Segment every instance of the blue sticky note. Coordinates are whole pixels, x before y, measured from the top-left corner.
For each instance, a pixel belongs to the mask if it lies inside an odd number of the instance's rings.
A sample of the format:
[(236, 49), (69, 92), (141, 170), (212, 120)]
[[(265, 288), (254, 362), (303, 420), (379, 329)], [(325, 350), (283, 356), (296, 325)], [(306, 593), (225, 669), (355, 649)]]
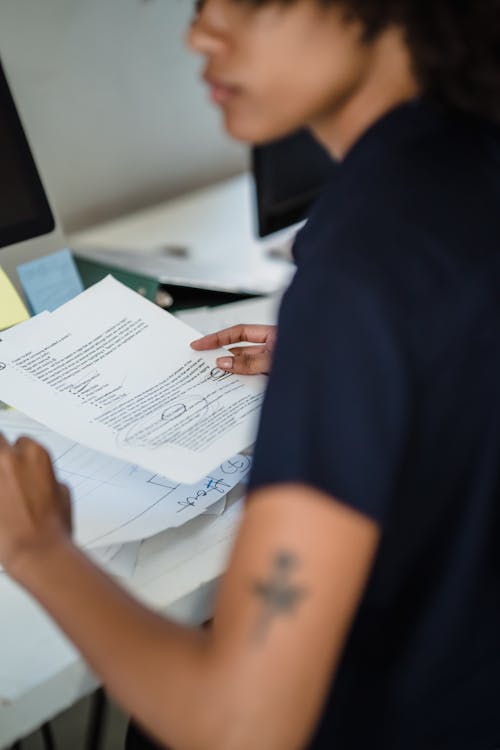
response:
[(17, 272), (33, 314), (37, 314), (44, 311), (51, 312), (83, 291), (83, 285), (71, 253), (68, 248), (17, 266)]

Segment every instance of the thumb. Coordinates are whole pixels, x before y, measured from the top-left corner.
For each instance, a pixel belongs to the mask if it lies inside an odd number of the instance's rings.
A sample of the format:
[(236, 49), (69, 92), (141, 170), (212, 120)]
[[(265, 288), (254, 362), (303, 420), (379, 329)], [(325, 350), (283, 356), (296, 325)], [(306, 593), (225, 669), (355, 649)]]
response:
[(64, 484), (59, 484), (59, 493), (61, 517), (65, 530), (71, 535), (73, 530), (72, 507), (70, 490), (68, 486)]
[(247, 352), (243, 352), (234, 355), (233, 357), (222, 357), (217, 360), (217, 366), (221, 369), (235, 374), (248, 375), (266, 374), (270, 371), (271, 359), (269, 353), (252, 354)]

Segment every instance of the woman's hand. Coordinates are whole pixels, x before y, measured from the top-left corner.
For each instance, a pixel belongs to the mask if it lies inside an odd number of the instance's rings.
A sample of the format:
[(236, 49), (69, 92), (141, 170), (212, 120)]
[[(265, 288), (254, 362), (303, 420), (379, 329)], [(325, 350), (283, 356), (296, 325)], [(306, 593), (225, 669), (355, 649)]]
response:
[(233, 357), (221, 357), (216, 360), (217, 366), (223, 370), (243, 375), (268, 374), (270, 370), (272, 358), (277, 332), (276, 326), (262, 325), (237, 325), (203, 337), (191, 343), (192, 348), (198, 351), (205, 351), (243, 342), (254, 345), (237, 347), (229, 350)]
[(13, 446), (0, 433), (0, 563), (6, 571), (15, 577), (18, 565), (31, 557), (34, 565), (38, 556), (69, 537), (71, 533), (71, 511), (69, 490), (66, 486), (58, 482), (55, 476), (50, 457), (46, 450), (30, 438), (19, 438)]

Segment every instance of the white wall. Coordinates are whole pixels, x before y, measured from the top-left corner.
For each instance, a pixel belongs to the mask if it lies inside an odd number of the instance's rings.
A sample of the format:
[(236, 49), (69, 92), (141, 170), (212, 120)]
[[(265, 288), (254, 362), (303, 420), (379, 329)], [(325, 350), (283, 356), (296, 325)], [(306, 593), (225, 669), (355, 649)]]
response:
[(182, 39), (194, 4), (189, 0), (0, 0), (0, 51), (57, 211), (67, 232), (132, 210), (243, 170), (246, 162), (246, 150), (228, 140), (199, 80), (200, 61), (186, 50)]

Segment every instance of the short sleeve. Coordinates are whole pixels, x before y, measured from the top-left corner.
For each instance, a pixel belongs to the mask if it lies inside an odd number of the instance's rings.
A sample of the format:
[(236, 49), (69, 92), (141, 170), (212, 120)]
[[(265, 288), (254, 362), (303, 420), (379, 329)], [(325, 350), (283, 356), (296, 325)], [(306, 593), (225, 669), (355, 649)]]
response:
[(408, 370), (403, 349), (398, 339), (397, 315), (372, 281), (342, 269), (319, 273), (307, 267), (303, 273), (299, 271), (284, 298), (280, 314), (278, 337), (273, 366), (263, 407), (250, 482), (251, 489), (278, 483), (298, 482), (314, 486), (383, 524), (395, 492), (409, 433), (410, 393)]

